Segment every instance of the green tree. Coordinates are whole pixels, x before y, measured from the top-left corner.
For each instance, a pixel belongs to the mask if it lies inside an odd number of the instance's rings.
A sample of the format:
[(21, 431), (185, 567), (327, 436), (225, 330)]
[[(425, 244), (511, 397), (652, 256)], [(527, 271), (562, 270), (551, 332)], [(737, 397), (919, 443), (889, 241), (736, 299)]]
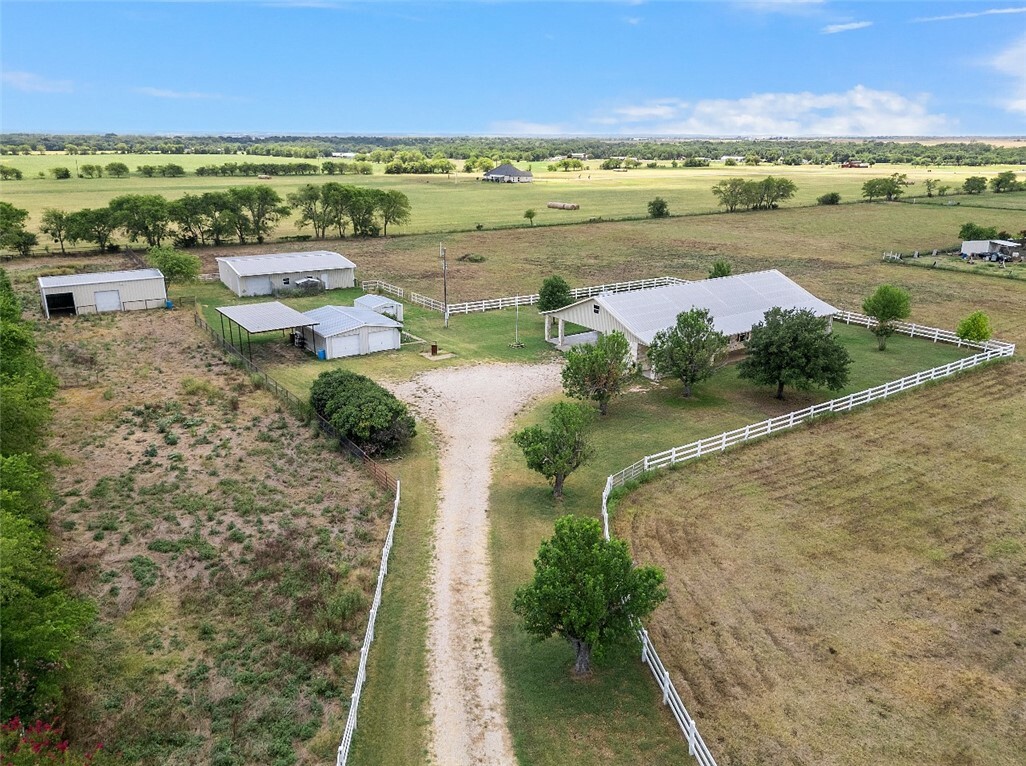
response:
[(79, 169), (80, 175), (89, 178), (100, 178), (103, 174), (103, 166), (98, 164), (82, 164)]
[(893, 173), (890, 177), (866, 180), (862, 188), (862, 194), (870, 201), (876, 198), (884, 198), (889, 201), (897, 199), (904, 194), (905, 188), (914, 184), (908, 180), (906, 174)]
[(662, 197), (657, 197), (648, 202), (648, 212), (650, 217), (655, 218), (662, 218), (670, 216), (668, 204)]
[(927, 179), (924, 183), (924, 187), (926, 191), (928, 199), (934, 197), (934, 192), (939, 184), (938, 180), (932, 179)]
[(54, 242), (58, 243), (62, 254), (66, 253), (64, 243), (69, 238), (69, 228), (68, 224), (69, 214), (62, 210), (52, 208), (48, 208), (43, 211), (39, 228), (41, 232), (50, 236)]
[(836, 192), (833, 192), (822, 195), (817, 198), (817, 205), (836, 205), (840, 203), (841, 199), (841, 195)]
[(766, 311), (763, 321), (753, 327), (747, 346), (747, 356), (738, 365), (738, 376), (758, 384), (777, 386), (776, 398), (782, 399), (785, 385), (806, 389), (816, 386), (825, 386), (832, 390), (839, 390), (847, 383), (851, 359), (845, 348), (829, 333), (829, 318), (819, 318), (807, 309), (782, 309), (778, 307)]
[(965, 179), (963, 183), (963, 191), (968, 194), (972, 194), (981, 193), (985, 191), (987, 187), (987, 178), (980, 176), (972, 176)]
[(12, 235), (19, 232), (24, 231), (25, 224), (29, 216), (28, 211), (23, 209), (17, 208), (12, 204), (4, 201), (0, 201), (0, 246), (7, 247), (8, 238)]
[(979, 310), (973, 312), (959, 322), (955, 333), (964, 340), (976, 342), (984, 342), (988, 340), (992, 337), (992, 330), (989, 318), (987, 314)]
[(65, 167), (55, 167), (50, 169), (50, 173), (56, 180), (66, 180), (71, 178), (72, 174), (69, 168)]
[(113, 232), (118, 228), (117, 217), (109, 207), (93, 209), (88, 208), (70, 213), (68, 217), (68, 240), (73, 241), (95, 242), (102, 251), (107, 249)]
[(369, 454), (391, 454), (403, 448), (415, 435), (415, 422), (407, 407), (391, 393), (369, 378), (346, 370), (339, 369), (322, 373), (311, 386), (310, 403), (314, 410), (331, 424), (341, 435), (354, 442)]
[(598, 656), (611, 645), (636, 641), (638, 623), (649, 615), (667, 596), (663, 570), (650, 566), (634, 567), (628, 545), (622, 540), (603, 538), (601, 526), (597, 519), (567, 515), (556, 520), (554, 536), (542, 542), (535, 560), (534, 580), (515, 591), (513, 611), (522, 618), (525, 630), (541, 641), (554, 634), (568, 640), (575, 652), (574, 672), (579, 675), (590, 672), (592, 653)]
[(743, 201), (745, 192), (746, 179), (739, 177), (733, 177), (722, 180), (712, 187), (712, 192), (719, 200), (718, 204), (726, 207), (728, 212), (734, 212)]
[(877, 337), (879, 350), (885, 350), (887, 338), (895, 333), (894, 323), (906, 319), (910, 314), (910, 294), (903, 289), (890, 285), (881, 285), (873, 294), (864, 300), (862, 308), (867, 315), (876, 319), (877, 323), (871, 330)]
[(607, 415), (609, 399), (621, 394), (625, 385), (633, 376), (633, 362), (630, 352), (630, 345), (623, 333), (615, 331), (600, 336), (595, 344), (585, 344), (573, 347), (568, 350), (562, 372), (562, 383), (565, 394), (573, 398), (598, 401), (601, 415)]
[(383, 227), (382, 234), (387, 237), (387, 226), (391, 223), (398, 225), (408, 224), (412, 216), (412, 211), (409, 199), (404, 193), (397, 190), (387, 190), (378, 196), (378, 212), (381, 216)]
[(523, 217), (528, 220), (533, 227), (533, 221), (536, 215), (536, 210), (529, 208), (524, 213)]
[(171, 222), (170, 208), (166, 199), (159, 195), (147, 195), (129, 194), (114, 198), (109, 205), (119, 228), (134, 242), (141, 238), (145, 240), (149, 247), (159, 247), (170, 232)]
[(116, 178), (123, 178), (129, 176), (129, 169), (126, 163), (116, 161), (106, 164), (105, 169), (109, 176)]
[(568, 305), (573, 302), (571, 288), (563, 277), (556, 275), (546, 278), (543, 282), (539, 292), (538, 309), (542, 312), (554, 310)]
[(325, 197), (323, 187), (307, 183), (296, 192), (288, 194), (287, 198), (288, 204), (300, 215), (296, 220), (296, 227), (301, 230), (308, 225), (312, 225), (315, 239), (323, 239), (327, 228), (331, 225), (333, 219), (331, 214), (330, 203)]
[(708, 278), (713, 279), (723, 277), (730, 276), (732, 272), (732, 268), (729, 262), (722, 260), (716, 260), (709, 272)]
[(23, 180), (23, 172), (19, 169), (4, 165), (0, 165), (0, 180)]
[(281, 197), (272, 187), (265, 185), (243, 187), (230, 187), (228, 193), (238, 213), (236, 227), (240, 240), (244, 244), (247, 233), (255, 236), (258, 243), (263, 243), (273, 230), (282, 217), (288, 215), (290, 210)]
[(694, 385), (710, 377), (715, 370), (715, 362), (728, 345), (727, 337), (714, 329), (712, 317), (707, 309), (696, 308), (678, 314), (672, 327), (657, 332), (648, 350), (648, 356), (654, 370), (659, 374), (678, 378), (683, 384), (685, 397), (690, 397)]
[(553, 408), (547, 428), (537, 425), (526, 428), (513, 435), (513, 440), (523, 451), (529, 468), (538, 472), (553, 483), (553, 495), (558, 500), (562, 499), (565, 479), (592, 456), (593, 450), (586, 437), (586, 429), (592, 414), (581, 405), (559, 402)]
[(1009, 170), (1000, 173), (989, 181), (989, 185), (992, 191), (999, 193), (1018, 190), (1023, 186), (1018, 181), (1015, 171)]
[(996, 227), (983, 227), (971, 222), (967, 222), (959, 229), (959, 238), (963, 240), (975, 241), (995, 239), (998, 237), (998, 231)]
[(146, 258), (147, 263), (152, 267), (160, 270), (164, 276), (166, 283), (169, 287), (172, 283), (188, 283), (198, 279), (201, 268), (201, 261), (198, 256), (169, 247), (154, 247), (149, 249)]

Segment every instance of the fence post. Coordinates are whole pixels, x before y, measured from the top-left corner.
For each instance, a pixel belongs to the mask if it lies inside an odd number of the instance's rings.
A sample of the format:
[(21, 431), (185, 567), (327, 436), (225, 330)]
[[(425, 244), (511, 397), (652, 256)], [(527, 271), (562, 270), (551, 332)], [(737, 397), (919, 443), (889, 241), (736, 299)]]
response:
[(663, 704), (668, 706), (670, 697), (669, 692), (671, 685), (669, 673), (665, 668), (662, 681), (663, 691)]
[(648, 649), (649, 643), (648, 638), (648, 634), (646, 629), (642, 628), (641, 632), (643, 637), (642, 640), (642, 654), (641, 659), (643, 663), (648, 663)]

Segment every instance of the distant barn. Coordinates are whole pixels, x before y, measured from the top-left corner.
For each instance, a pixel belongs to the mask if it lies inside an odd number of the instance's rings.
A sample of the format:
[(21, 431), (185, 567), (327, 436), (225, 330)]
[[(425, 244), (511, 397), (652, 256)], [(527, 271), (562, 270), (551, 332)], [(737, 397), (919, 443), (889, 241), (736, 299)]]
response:
[(233, 292), (240, 297), (276, 294), (282, 290), (296, 287), (297, 282), (305, 280), (318, 280), (326, 290), (354, 287), (356, 265), (338, 253), (327, 251), (312, 251), (293, 253), (217, 258), (220, 280)]
[(501, 183), (521, 183), (533, 181), (533, 174), (529, 171), (522, 171), (510, 164), (505, 163), (488, 171), (483, 174), (482, 180)]

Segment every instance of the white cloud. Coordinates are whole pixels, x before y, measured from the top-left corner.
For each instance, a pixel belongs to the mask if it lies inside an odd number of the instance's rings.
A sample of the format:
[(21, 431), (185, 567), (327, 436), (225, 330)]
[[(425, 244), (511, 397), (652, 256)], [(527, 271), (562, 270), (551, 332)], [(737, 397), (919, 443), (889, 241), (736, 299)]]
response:
[(859, 85), (845, 92), (817, 94), (808, 92), (755, 94), (741, 99), (705, 99), (692, 104), (668, 99), (637, 105), (622, 106), (591, 121), (614, 133), (641, 135), (788, 136), (847, 136), (930, 135), (950, 133), (955, 125), (946, 116), (928, 112), (926, 95), (910, 98), (894, 92), (875, 90)]
[(224, 98), (221, 94), (185, 91), (177, 91), (146, 86), (148, 87), (143, 87), (133, 88), (134, 92), (142, 95), (166, 99), (199, 100), (220, 100)]
[(825, 0), (738, 0), (732, 4), (745, 11), (764, 13), (800, 14), (806, 14), (823, 6)]
[(912, 21), (919, 22), (933, 22), (966, 19), (992, 15), (1017, 14), (1026, 13), (1026, 7), (1015, 7), (1013, 8), (1006, 8), (988, 9), (981, 11), (966, 12), (932, 17), (917, 18)]
[(1026, 115), (1026, 34), (1019, 39), (984, 63), (996, 71), (1011, 78), (1010, 87), (1002, 90), (1007, 94), (1002, 100), (1002, 105), (1007, 111)]
[(2, 82), (12, 89), (29, 93), (69, 93), (73, 91), (73, 83), (69, 80), (51, 80), (34, 73), (18, 71), (4, 71), (2, 75)]
[(636, 26), (640, 24), (642, 20), (640, 17), (628, 17), (624, 19), (625, 23), (632, 26)]
[(867, 21), (854, 22), (828, 25), (820, 31), (824, 34), (833, 34), (867, 28), (873, 25), (873, 22)]

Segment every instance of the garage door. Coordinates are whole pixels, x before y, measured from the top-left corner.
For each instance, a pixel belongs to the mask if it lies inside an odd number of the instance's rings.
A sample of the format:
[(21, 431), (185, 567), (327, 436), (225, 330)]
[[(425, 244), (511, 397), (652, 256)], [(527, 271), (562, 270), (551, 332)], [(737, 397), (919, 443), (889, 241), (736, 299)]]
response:
[(328, 347), (328, 358), (335, 358), (358, 355), (360, 352), (360, 339), (358, 334), (353, 335), (331, 337), (329, 340)]
[(376, 332), (370, 332), (368, 337), (369, 345), (369, 352), (374, 352), (397, 348), (396, 337), (398, 331), (393, 329), (386, 329)]
[(98, 291), (94, 293), (94, 301), (97, 312), (121, 311), (122, 307), (119, 290), (111, 290), (109, 291)]

